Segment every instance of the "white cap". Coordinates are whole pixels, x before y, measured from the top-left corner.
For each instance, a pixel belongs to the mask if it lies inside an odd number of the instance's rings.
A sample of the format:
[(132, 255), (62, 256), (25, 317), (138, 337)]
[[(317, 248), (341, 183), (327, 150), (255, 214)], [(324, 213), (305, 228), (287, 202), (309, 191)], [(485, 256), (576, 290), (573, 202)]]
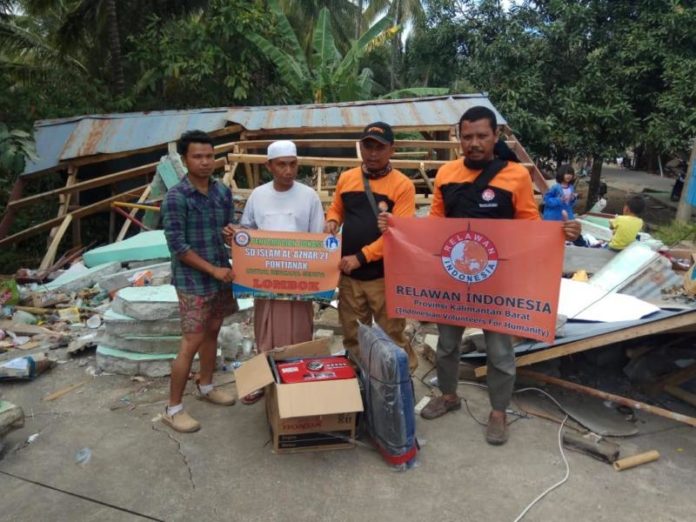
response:
[(284, 157), (297, 157), (297, 152), (296, 145), (292, 141), (286, 140), (282, 140), (271, 143), (268, 147), (267, 154), (267, 158), (269, 161), (277, 158)]

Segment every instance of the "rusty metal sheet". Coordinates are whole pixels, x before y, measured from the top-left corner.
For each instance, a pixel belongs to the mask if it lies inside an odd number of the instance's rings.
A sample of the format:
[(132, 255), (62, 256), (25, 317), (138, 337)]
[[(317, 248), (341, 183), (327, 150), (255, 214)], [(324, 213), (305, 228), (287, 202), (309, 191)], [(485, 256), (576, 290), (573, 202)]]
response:
[(319, 132), (323, 129), (342, 129), (351, 130), (360, 129), (368, 123), (375, 121), (384, 121), (396, 128), (445, 126), (454, 125), (468, 108), (478, 105), (486, 106), (495, 112), (500, 124), (507, 123), (485, 95), (455, 95), (398, 100), (385, 100), (350, 102), (331, 104), (319, 104), (284, 106), (230, 108), (227, 114), (228, 121), (239, 124), (249, 131), (258, 131), (278, 129), (301, 129), (306, 132), (315, 129)]
[(73, 131), (60, 156), (60, 161), (100, 154), (112, 154), (147, 148), (177, 140), (181, 134), (187, 130), (198, 129), (208, 132), (219, 130), (226, 126), (226, 109), (206, 109), (194, 111), (172, 111), (122, 114), (101, 116), (89, 116), (82, 119)]
[(36, 122), (34, 131), (39, 159), (28, 164), (24, 175), (57, 168), (61, 162), (84, 157), (137, 151), (175, 141), (185, 130), (196, 129), (212, 132), (236, 123), (250, 131), (284, 129), (320, 132), (324, 129), (338, 129), (353, 132), (374, 121), (386, 121), (396, 128), (447, 126), (455, 124), (465, 110), (476, 105), (482, 105), (494, 110), (501, 124), (507, 123), (483, 94), (456, 94), (452, 95), (396, 100), (384, 100), (286, 106), (222, 108), (79, 116), (72, 118)]

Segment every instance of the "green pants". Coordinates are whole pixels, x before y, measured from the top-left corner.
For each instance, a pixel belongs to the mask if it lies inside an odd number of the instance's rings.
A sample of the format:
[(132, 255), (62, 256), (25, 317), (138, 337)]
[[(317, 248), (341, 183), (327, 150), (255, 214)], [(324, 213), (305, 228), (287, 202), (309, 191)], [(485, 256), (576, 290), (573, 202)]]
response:
[[(510, 402), (515, 382), (515, 356), (510, 335), (484, 330), (484, 337), (486, 342), (487, 362), (487, 382), (492, 410), (505, 411)], [(437, 372), (439, 387), (443, 394), (456, 394), (459, 375), (460, 351), (460, 346), (464, 328), (462, 327), (443, 324), (438, 324), (439, 336), (437, 347)]]

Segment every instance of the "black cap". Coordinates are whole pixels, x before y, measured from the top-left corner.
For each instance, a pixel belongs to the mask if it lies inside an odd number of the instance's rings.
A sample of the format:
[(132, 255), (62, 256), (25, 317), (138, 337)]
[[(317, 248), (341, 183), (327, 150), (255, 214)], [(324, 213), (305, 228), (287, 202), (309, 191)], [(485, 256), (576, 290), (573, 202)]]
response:
[(393, 131), (390, 125), (384, 122), (374, 122), (366, 126), (359, 141), (362, 141), (368, 139), (374, 139), (382, 143), (392, 145), (394, 142), (394, 136)]

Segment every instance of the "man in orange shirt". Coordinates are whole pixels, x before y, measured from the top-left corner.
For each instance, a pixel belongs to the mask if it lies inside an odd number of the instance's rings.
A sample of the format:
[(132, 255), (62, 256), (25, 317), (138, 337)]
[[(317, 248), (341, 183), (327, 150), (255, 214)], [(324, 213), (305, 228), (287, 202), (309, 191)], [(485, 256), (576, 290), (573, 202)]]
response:
[(341, 225), (343, 238), (340, 268), (342, 273), (339, 285), (339, 318), (342, 325), (345, 348), (354, 359), (358, 360), (358, 322), (369, 325), (374, 320), (409, 355), (409, 366), (413, 370), (418, 364), (416, 355), (404, 334), (405, 319), (387, 317), (384, 287), (383, 242), (376, 218), (380, 212), (389, 212), (399, 216), (413, 216), (415, 212), (415, 187), (409, 178), (391, 167), (390, 159), (394, 152), (394, 135), (391, 127), (382, 121), (369, 124), (364, 130), (359, 145), (363, 162), (361, 166), (344, 172), (340, 175), (331, 205), (327, 212), (325, 233), (337, 234)]
[[(518, 163), (497, 158), (493, 150), (498, 140), (497, 118), (491, 109), (479, 106), (467, 110), (461, 118), (459, 124), (461, 146), (465, 159), (451, 161), (440, 168), (435, 179), (431, 216), (461, 218), (540, 220), (538, 207), (534, 198), (532, 182), (528, 170)], [(492, 409), (487, 426), (486, 439), (490, 444), (499, 445), (507, 441), (508, 433), (505, 413), (511, 399), (515, 380), (515, 356), (510, 335), (484, 330), (487, 352), (487, 381)], [(457, 394), (460, 356), (460, 345), (464, 327), (442, 324), (438, 324), (437, 365), (438, 384), (442, 395), (431, 400), (421, 412), (423, 419), (434, 419), (461, 407), (461, 400)], [(566, 216), (562, 226), (567, 239), (575, 240), (581, 232), (577, 221), (568, 221)], [(380, 230), (386, 226), (386, 215), (380, 218)]]

